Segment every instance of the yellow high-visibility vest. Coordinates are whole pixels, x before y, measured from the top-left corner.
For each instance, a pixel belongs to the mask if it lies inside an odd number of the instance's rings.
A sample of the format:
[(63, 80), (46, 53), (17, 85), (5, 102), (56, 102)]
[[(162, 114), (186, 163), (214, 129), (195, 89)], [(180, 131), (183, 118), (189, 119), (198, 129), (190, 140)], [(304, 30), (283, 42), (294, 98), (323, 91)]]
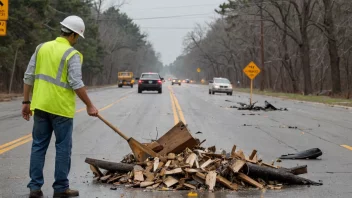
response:
[(69, 86), (68, 79), (68, 73), (67, 62), (74, 54), (79, 53), (82, 64), (83, 59), (83, 55), (71, 46), (67, 39), (59, 37), (54, 40), (47, 42), (38, 46), (36, 50), (36, 60), (35, 77), (32, 101), (31, 104), (31, 110), (38, 109), (53, 114), (65, 117), (72, 118), (74, 117), (76, 105), (76, 97), (74, 90)]

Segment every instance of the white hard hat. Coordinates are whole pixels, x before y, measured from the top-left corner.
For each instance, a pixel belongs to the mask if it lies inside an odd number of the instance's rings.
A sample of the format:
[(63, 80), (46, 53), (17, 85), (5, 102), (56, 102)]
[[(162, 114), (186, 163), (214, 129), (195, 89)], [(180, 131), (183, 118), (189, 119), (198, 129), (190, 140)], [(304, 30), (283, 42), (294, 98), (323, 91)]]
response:
[(82, 19), (82, 18), (72, 15), (74, 16), (69, 16), (64, 19), (60, 24), (65, 27), (65, 28), (60, 29), (63, 31), (66, 32), (68, 31), (64, 29), (66, 28), (80, 35), (83, 39), (84, 37), (85, 25)]

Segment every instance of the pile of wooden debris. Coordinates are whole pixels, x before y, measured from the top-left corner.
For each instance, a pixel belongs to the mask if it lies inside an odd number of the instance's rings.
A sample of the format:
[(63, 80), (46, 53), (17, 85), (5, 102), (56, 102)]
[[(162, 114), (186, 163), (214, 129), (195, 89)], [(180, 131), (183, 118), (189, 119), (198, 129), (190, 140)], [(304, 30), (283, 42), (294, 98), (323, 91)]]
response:
[(265, 102), (265, 106), (256, 106), (257, 101), (251, 104), (248, 104), (240, 102), (236, 102), (242, 107), (240, 107), (234, 105), (229, 107), (232, 108), (237, 108), (238, 110), (242, 110), (259, 111), (288, 111), (288, 109), (286, 108), (277, 108), (270, 103), (266, 101)]
[[(152, 157), (143, 162), (137, 162), (132, 154), (125, 156), (121, 163), (111, 162), (88, 158), (86, 160), (94, 174), (94, 180), (114, 185), (110, 188), (115, 190), (117, 186), (133, 187), (137, 187), (155, 190), (208, 190), (213, 191), (227, 189), (236, 191), (244, 188), (253, 187), (260, 189), (280, 189), (285, 185), (321, 185), (321, 183), (315, 182), (296, 175), (307, 173), (307, 166), (300, 166), (292, 168), (286, 168), (274, 165), (274, 162), (270, 163), (266, 163), (257, 157), (257, 151), (255, 150), (247, 157), (242, 150), (236, 151), (236, 146), (233, 146), (231, 153), (227, 153), (223, 150), (221, 154), (217, 152), (215, 146), (207, 148), (203, 148), (198, 140), (198, 144), (191, 149), (187, 147), (180, 152), (167, 154), (152, 158)], [(107, 170), (103, 173), (99, 169)]]

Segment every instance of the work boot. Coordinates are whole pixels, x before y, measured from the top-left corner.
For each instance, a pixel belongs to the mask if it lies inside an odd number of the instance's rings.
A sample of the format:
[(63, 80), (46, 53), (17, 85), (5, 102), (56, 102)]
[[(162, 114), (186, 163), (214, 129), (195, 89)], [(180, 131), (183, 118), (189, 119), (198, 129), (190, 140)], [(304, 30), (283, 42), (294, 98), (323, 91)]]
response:
[(43, 198), (43, 192), (40, 190), (31, 190), (29, 196), (29, 198)]
[(75, 197), (79, 196), (79, 191), (77, 190), (67, 189), (66, 191), (62, 192), (54, 192), (54, 193), (53, 197), (56, 198), (64, 198), (71, 197)]

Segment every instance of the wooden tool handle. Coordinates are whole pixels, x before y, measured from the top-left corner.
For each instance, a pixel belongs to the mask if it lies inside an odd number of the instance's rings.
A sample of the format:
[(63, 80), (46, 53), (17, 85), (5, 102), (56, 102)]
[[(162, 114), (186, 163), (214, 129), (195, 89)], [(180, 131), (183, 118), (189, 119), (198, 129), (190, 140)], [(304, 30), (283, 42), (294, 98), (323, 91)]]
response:
[(114, 126), (106, 120), (99, 114), (96, 116), (101, 120), (112, 129), (117, 133), (123, 138), (126, 140), (130, 139), (129, 138), (121, 132), (118, 128)]

